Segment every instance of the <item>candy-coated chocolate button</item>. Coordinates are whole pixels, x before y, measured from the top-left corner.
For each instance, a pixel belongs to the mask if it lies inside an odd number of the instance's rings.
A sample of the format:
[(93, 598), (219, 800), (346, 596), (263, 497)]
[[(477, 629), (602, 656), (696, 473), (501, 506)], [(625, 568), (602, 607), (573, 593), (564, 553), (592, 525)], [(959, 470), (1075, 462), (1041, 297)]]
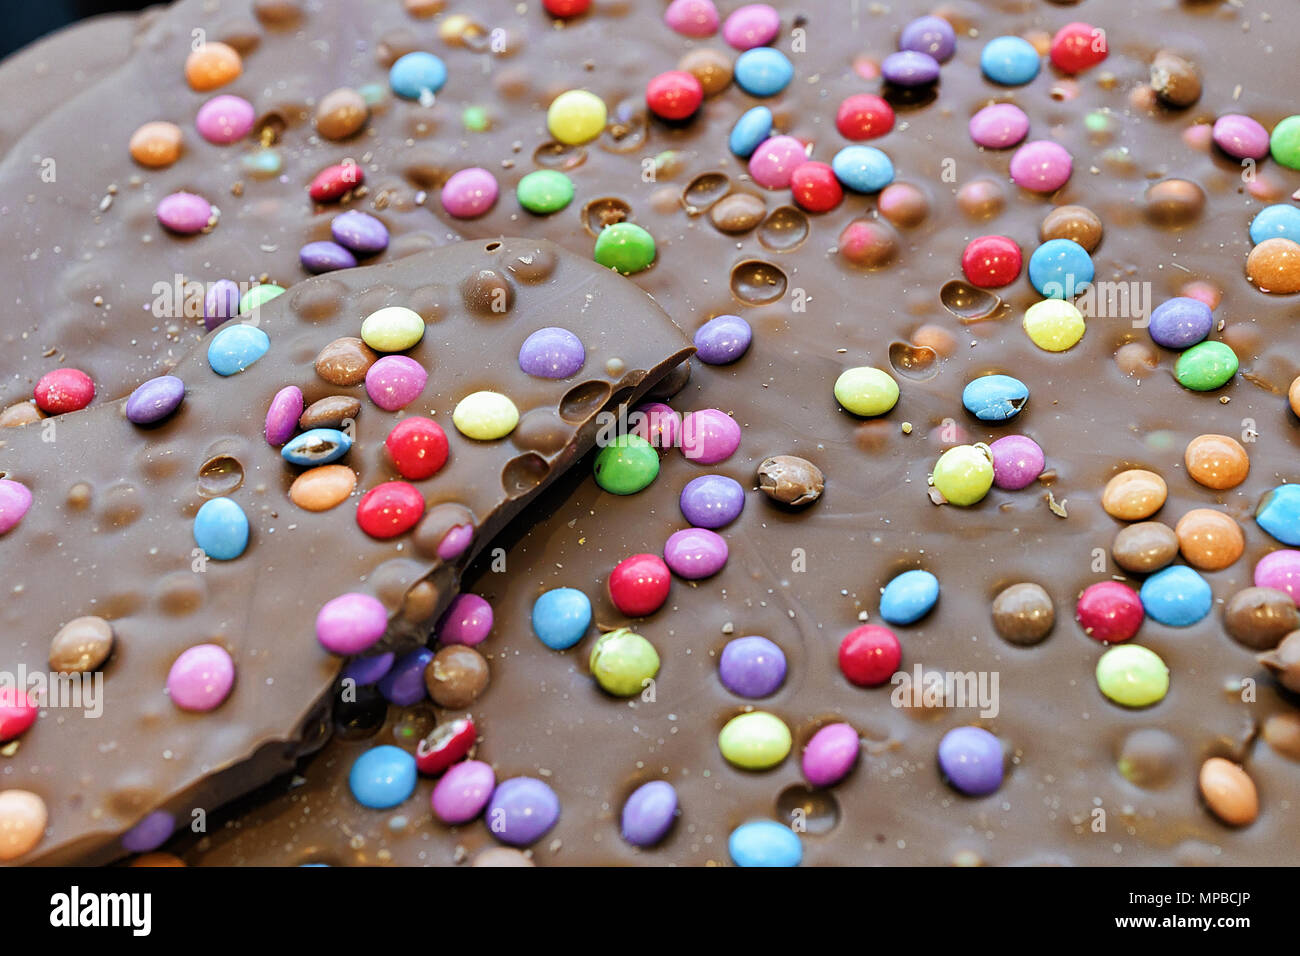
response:
[(18, 858), (35, 848), (43, 836), (48, 820), (48, 813), (44, 801), (37, 795), (29, 791), (18, 789), (0, 790), (0, 861), (10, 861)]
[(561, 171), (544, 169), (530, 172), (521, 179), (516, 188), (516, 196), (521, 206), (529, 212), (539, 215), (548, 215), (564, 209), (572, 200), (575, 192), (572, 180)]
[(394, 93), (402, 98), (416, 100), (424, 100), (439, 92), (447, 80), (448, 72), (442, 60), (434, 54), (423, 51), (415, 51), (401, 56), (393, 63), (389, 73), (389, 83)]
[(671, 585), (671, 573), (665, 562), (657, 555), (643, 553), (631, 556), (619, 562), (610, 574), (608, 588), (612, 602), (619, 611), (629, 617), (646, 617), (662, 607), (668, 596)]
[(341, 656), (352, 656), (367, 650), (382, 638), (388, 626), (387, 611), (379, 600), (367, 594), (352, 592), (332, 599), (323, 605), (317, 616), (315, 627), (318, 640), (326, 649)]
[(518, 361), (521, 369), (527, 374), (549, 379), (562, 379), (571, 377), (581, 370), (585, 362), (585, 350), (581, 341), (572, 331), (558, 327), (546, 327), (533, 332), (524, 340), (519, 352)]
[(995, 735), (982, 728), (968, 726), (955, 728), (946, 733), (939, 743), (938, 762), (944, 777), (954, 789), (971, 796), (980, 796), (995, 792), (1002, 785), (1005, 759), (1002, 744)]
[(1193, 439), (1186, 447), (1184, 459), (1190, 477), (1205, 487), (1217, 490), (1228, 490), (1241, 484), (1249, 474), (1250, 463), (1248, 454), (1245, 449), (1236, 439), (1226, 435), (1204, 434)]
[(691, 528), (674, 532), (664, 545), (664, 560), (668, 567), (677, 575), (688, 580), (700, 580), (719, 573), (726, 564), (729, 552), (725, 539), (714, 532), (703, 528)]
[(490, 765), (481, 761), (472, 760), (463, 762), (449, 769), (435, 787), (431, 796), (432, 810), (439, 820), (449, 825), (463, 824), (477, 818), (487, 804), (495, 787), (495, 774)]
[(1255, 516), (1257, 524), (1269, 534), (1284, 544), (1292, 546), (1300, 546), (1300, 484), (1284, 484), (1276, 487), (1263, 495), (1256, 510)]
[(281, 450), (282, 457), (289, 463), (302, 466), (326, 465), (336, 461), (348, 453), (352, 446), (352, 439), (346, 432), (335, 429), (317, 428), (300, 434), (287, 443)]
[(627, 799), (621, 813), (621, 834), (624, 840), (633, 846), (644, 847), (652, 846), (662, 840), (674, 822), (678, 806), (677, 793), (671, 784), (663, 780), (654, 780), (641, 785)]
[(634, 274), (647, 268), (655, 261), (656, 247), (654, 237), (642, 227), (630, 222), (619, 222), (602, 229), (597, 238), (594, 251), (594, 259), (600, 265), (617, 271), (624, 275)]
[(265, 418), (264, 435), (267, 442), (274, 447), (281, 446), (292, 437), (299, 420), (303, 413), (304, 399), (300, 388), (291, 385), (280, 389), (272, 399)]
[(29, 510), (33, 499), (30, 490), (20, 482), (6, 478), (0, 478), (0, 535), (4, 535), (16, 527)]
[(628, 495), (637, 493), (652, 483), (659, 473), (660, 465), (658, 454), (650, 443), (640, 436), (629, 434), (619, 436), (597, 454), (594, 463), (594, 476), (597, 483), (603, 490), (619, 495)]
[(863, 366), (849, 369), (841, 373), (834, 386), (834, 397), (846, 410), (861, 417), (870, 417), (882, 415), (890, 411), (896, 404), (900, 395), (898, 384), (888, 373), (876, 368)]
[(1186, 388), (1197, 391), (1209, 391), (1222, 387), (1230, 381), (1238, 370), (1238, 358), (1229, 345), (1216, 341), (1204, 341), (1188, 349), (1180, 355), (1175, 364), (1174, 374), (1177, 381)]
[(127, 419), (137, 425), (153, 424), (171, 415), (179, 406), (184, 399), (185, 387), (182, 380), (172, 375), (163, 375), (148, 380), (136, 388), (128, 398), (124, 408)]
[(252, 325), (234, 323), (225, 325), (215, 333), (209, 345), (207, 355), (210, 367), (219, 375), (230, 376), (243, 371), (264, 356), (270, 348), (270, 339), (263, 330)]
[(584, 637), (592, 619), (592, 609), (591, 602), (584, 593), (574, 588), (562, 587), (544, 592), (534, 604), (531, 616), (532, 630), (546, 647), (555, 650), (562, 650), (574, 646)]
[(627, 628), (620, 628), (602, 635), (592, 647), (589, 662), (591, 673), (601, 688), (613, 696), (628, 697), (638, 694), (651, 683), (659, 670), (660, 659), (654, 646), (645, 638)]
[(417, 780), (417, 771), (414, 757), (403, 749), (390, 745), (381, 745), (367, 750), (356, 759), (349, 773), (349, 787), (355, 799), (363, 806), (374, 809), (387, 809), (403, 803), (414, 791)]
[(213, 207), (206, 199), (199, 195), (182, 191), (171, 194), (160, 200), (156, 208), (156, 215), (160, 223), (169, 230), (181, 235), (191, 235), (199, 233), (210, 226), (214, 221)]
[(595, 94), (585, 90), (569, 90), (556, 97), (549, 107), (547, 113), (547, 127), (553, 137), (561, 143), (568, 145), (581, 145), (595, 139), (605, 128), (607, 112), (604, 102)]
[(192, 50), (185, 62), (184, 73), (187, 81), (192, 89), (198, 92), (206, 92), (227, 84), (239, 77), (242, 71), (242, 57), (231, 45), (219, 42), (204, 42)]
[(401, 481), (391, 481), (380, 484), (366, 492), (359, 501), (357, 511), (357, 523), (366, 534), (379, 539), (391, 538), (404, 533), (414, 527), (423, 516), (425, 503), (422, 494), (411, 484)]
[(163, 121), (151, 121), (143, 124), (134, 131), (129, 142), (129, 150), (133, 159), (142, 165), (152, 168), (161, 168), (171, 165), (181, 156), (183, 135), (180, 127), (172, 123)]
[(404, 306), (388, 306), (371, 313), (362, 323), (361, 338), (369, 346), (378, 352), (401, 352), (414, 346), (424, 337), (425, 323), (419, 314)]
[(792, 748), (792, 738), (788, 727), (780, 718), (768, 712), (755, 711), (736, 716), (727, 722), (719, 734), (718, 744), (723, 757), (730, 763), (743, 769), (762, 770), (776, 766), (786, 758)]
[(318, 512), (329, 510), (345, 501), (355, 489), (358, 476), (345, 465), (332, 464), (312, 468), (299, 475), (291, 485), (288, 494), (293, 503), (307, 511)]
[(735, 865), (741, 867), (755, 867), (786, 868), (798, 866), (802, 860), (803, 851), (800, 837), (788, 827), (771, 820), (757, 820), (738, 826), (728, 837), (728, 853)]
[(242, 508), (232, 499), (225, 496), (207, 500), (199, 509), (194, 518), (193, 533), (195, 542), (208, 558), (216, 560), (232, 560), (242, 555), (248, 545), (250, 530), (249, 522)]
[(387, 411), (396, 411), (415, 401), (423, 391), (428, 381), (428, 373), (421, 364), (409, 356), (401, 355), (385, 355), (373, 363), (365, 374), (366, 393), (377, 406)]
[(850, 724), (839, 722), (828, 724), (817, 731), (805, 746), (801, 760), (801, 768), (805, 778), (812, 787), (830, 787), (838, 783), (850, 772), (857, 761), (861, 747), (861, 741), (856, 730)]
[(1211, 571), (1221, 570), (1230, 566), (1243, 554), (1245, 544), (1243, 532), (1235, 520), (1226, 513), (1207, 508), (1198, 508), (1188, 512), (1176, 523), (1175, 530), (1184, 559), (1194, 567)]
[(911, 624), (928, 614), (938, 601), (940, 590), (939, 581), (933, 573), (920, 569), (912, 569), (900, 573), (889, 581), (883, 590), (880, 601), (880, 613), (882, 618), (891, 624), (906, 625)]
[(1059, 352), (1069, 350), (1082, 339), (1086, 330), (1086, 324), (1081, 312), (1073, 303), (1055, 298), (1049, 298), (1035, 304), (1028, 309), (1023, 320), (1023, 326), (1028, 336), (1038, 347), (1050, 352)]
[(786, 658), (780, 647), (763, 636), (752, 635), (729, 640), (719, 657), (718, 668), (719, 678), (727, 689), (738, 696), (753, 699), (766, 697), (776, 692), (784, 681), (787, 670)]
[(108, 658), (112, 651), (114, 638), (113, 630), (109, 622), (99, 616), (83, 616), (70, 621), (61, 628), (52, 639), (48, 659), (52, 670), (63, 673), (84, 673), (98, 670)]
[(991, 452), (986, 446), (960, 445), (947, 450), (936, 462), (932, 476), (933, 487), (949, 503), (964, 507), (974, 505), (983, 499), (992, 487), (995, 473)]
[(90, 376), (78, 369), (65, 367), (52, 370), (41, 376), (33, 390), (33, 396), (39, 409), (49, 415), (61, 414), (85, 408), (95, 397), (95, 386)]
[(497, 392), (483, 390), (473, 393), (460, 400), (453, 412), (452, 421), (459, 432), (472, 439), (487, 441), (503, 438), (514, 430), (519, 420), (518, 409), (508, 397)]
[(708, 465), (721, 463), (737, 451), (741, 440), (741, 427), (735, 419), (719, 409), (701, 409), (683, 415), (681, 447), (683, 456), (696, 463)]
[(1147, 578), (1139, 591), (1144, 610), (1148, 616), (1160, 623), (1172, 627), (1185, 627), (1197, 623), (1209, 613), (1213, 603), (1213, 596), (1210, 586), (1201, 575), (1191, 568), (1183, 565), (1173, 565)]
[(838, 664), (841, 671), (850, 682), (861, 687), (874, 687), (885, 683), (896, 672), (901, 661), (901, 644), (896, 636), (887, 628), (876, 625), (862, 625), (850, 631), (842, 640), (838, 650)]
[(1137, 593), (1130, 588), (1116, 581), (1105, 581), (1092, 584), (1082, 592), (1076, 606), (1076, 619), (1086, 634), (1099, 642), (1117, 644), (1128, 640), (1136, 635), (1144, 617), (1143, 605)]
[(1029, 395), (1028, 387), (1018, 379), (1004, 374), (993, 374), (975, 378), (964, 387), (962, 394), (962, 403), (966, 409), (982, 421), (1006, 421), (1018, 415), (1028, 401)]
[(230, 654), (218, 645), (209, 643), (190, 647), (175, 660), (168, 674), (166, 686), (173, 703), (183, 710), (201, 712), (213, 710), (227, 698), (234, 683), (235, 667)]
[(528, 777), (516, 777), (503, 782), (496, 787), (486, 809), (486, 818), (489, 830), (496, 839), (511, 846), (527, 846), (536, 842), (554, 826), (559, 817), (561, 808), (558, 798), (549, 785), (539, 779)]
[(1148, 518), (1159, 510), (1165, 502), (1168, 491), (1166, 483), (1160, 475), (1145, 469), (1128, 469), (1117, 474), (1109, 480), (1103, 491), (1101, 499), (1104, 510), (1113, 517), (1127, 521), (1135, 521)]
[(1096, 679), (1100, 690), (1109, 699), (1124, 706), (1137, 708), (1149, 706), (1163, 699), (1169, 689), (1169, 671), (1161, 658), (1151, 650), (1134, 644), (1124, 644), (1110, 649), (1103, 654), (1096, 667)]
[(1231, 826), (1246, 826), (1255, 821), (1259, 811), (1259, 802), (1257, 789), (1253, 781), (1241, 766), (1220, 757), (1211, 757), (1203, 763), (1198, 776), (1198, 784), (1201, 794), (1210, 810), (1222, 821)]
[(408, 480), (422, 480), (434, 476), (445, 464), (449, 455), (449, 445), (446, 434), (439, 424), (428, 418), (413, 416), (404, 419), (395, 426), (384, 441), (390, 458), (399, 473)]

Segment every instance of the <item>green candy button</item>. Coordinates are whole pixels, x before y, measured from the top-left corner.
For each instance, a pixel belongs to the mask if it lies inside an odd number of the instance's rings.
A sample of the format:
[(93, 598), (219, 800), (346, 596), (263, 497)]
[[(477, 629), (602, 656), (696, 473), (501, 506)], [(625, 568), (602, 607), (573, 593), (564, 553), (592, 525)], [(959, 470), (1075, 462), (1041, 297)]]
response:
[(517, 187), (517, 197), (520, 204), (526, 210), (535, 214), (544, 215), (559, 211), (566, 207), (573, 198), (575, 190), (572, 181), (563, 173), (553, 170), (538, 170), (528, 174), (521, 179)]
[(654, 447), (644, 439), (636, 435), (626, 434), (617, 437), (614, 441), (599, 452), (594, 463), (594, 474), (597, 484), (604, 490), (617, 495), (629, 495), (637, 493), (652, 483), (659, 473), (660, 464), (658, 454)]
[(726, 760), (736, 766), (751, 770), (764, 770), (781, 763), (790, 752), (792, 745), (792, 736), (786, 724), (779, 718), (768, 712), (756, 711), (735, 716), (723, 728), (718, 737), (719, 749)]
[(641, 227), (629, 222), (622, 222), (607, 227), (601, 231), (595, 243), (594, 260), (603, 267), (614, 269), (626, 276), (648, 268), (655, 259), (655, 242), (650, 233)]
[(1216, 341), (1206, 341), (1193, 346), (1182, 353), (1176, 362), (1174, 373), (1176, 380), (1186, 388), (1198, 391), (1210, 391), (1225, 385), (1238, 371), (1238, 360), (1232, 349), (1224, 343)]
[(1126, 644), (1113, 647), (1102, 655), (1096, 667), (1096, 678), (1099, 689), (1109, 699), (1124, 706), (1137, 708), (1149, 706), (1163, 699), (1169, 689), (1169, 671), (1162, 659), (1153, 651), (1137, 645)]
[(641, 692), (657, 674), (660, 664), (660, 659), (653, 645), (645, 638), (627, 628), (620, 628), (602, 635), (592, 648), (589, 663), (592, 674), (601, 688), (611, 695), (622, 697), (630, 697)]
[(1270, 139), (1270, 149), (1273, 159), (1281, 165), (1294, 169), (1300, 169), (1300, 114), (1287, 117), (1279, 122), (1272, 132)]

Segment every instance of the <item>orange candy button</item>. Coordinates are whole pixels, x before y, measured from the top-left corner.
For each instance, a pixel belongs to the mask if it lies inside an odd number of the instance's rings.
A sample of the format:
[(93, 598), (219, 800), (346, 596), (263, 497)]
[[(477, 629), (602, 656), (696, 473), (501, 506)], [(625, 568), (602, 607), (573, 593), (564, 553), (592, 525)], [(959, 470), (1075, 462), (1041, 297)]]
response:
[(173, 123), (161, 121), (152, 121), (141, 125), (132, 135), (129, 142), (129, 150), (133, 159), (142, 165), (155, 168), (164, 167), (172, 164), (179, 158), (182, 147), (182, 133), (180, 128)]
[(1267, 293), (1288, 294), (1300, 291), (1300, 244), (1288, 238), (1274, 237), (1265, 240), (1254, 247), (1248, 255), (1246, 266), (1247, 276), (1260, 290)]
[(1154, 472), (1142, 469), (1131, 469), (1119, 473), (1109, 480), (1102, 494), (1102, 504), (1105, 511), (1113, 517), (1123, 520), (1133, 521), (1145, 519), (1156, 513), (1163, 505), (1167, 497), (1167, 486), (1163, 478)]
[(300, 474), (294, 481), (289, 490), (289, 496), (292, 502), (307, 511), (318, 512), (332, 509), (347, 499), (356, 488), (357, 476), (348, 466), (332, 464), (313, 468)]
[(242, 60), (239, 53), (229, 45), (217, 41), (203, 44), (191, 52), (185, 63), (185, 76), (192, 89), (199, 92), (214, 90), (235, 80), (242, 73)]
[(1193, 439), (1186, 447), (1184, 460), (1190, 476), (1201, 485), (1216, 490), (1226, 490), (1236, 487), (1246, 479), (1250, 465), (1248, 454), (1243, 446), (1231, 436), (1212, 434), (1204, 434)]
[(1206, 508), (1191, 510), (1180, 519), (1175, 528), (1181, 552), (1188, 563), (1197, 568), (1209, 571), (1221, 570), (1228, 567), (1241, 557), (1244, 549), (1244, 535), (1238, 523), (1225, 513)]
[(46, 805), (38, 795), (22, 789), (0, 790), (0, 861), (10, 861), (22, 856), (34, 848), (42, 838), (48, 819)]

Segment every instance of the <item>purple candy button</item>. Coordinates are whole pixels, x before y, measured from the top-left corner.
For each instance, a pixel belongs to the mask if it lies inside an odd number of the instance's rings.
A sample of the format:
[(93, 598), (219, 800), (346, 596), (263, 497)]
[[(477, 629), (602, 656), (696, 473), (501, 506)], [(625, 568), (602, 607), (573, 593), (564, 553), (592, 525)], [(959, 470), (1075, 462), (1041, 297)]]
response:
[(424, 672), (434, 656), (433, 650), (421, 647), (399, 658), (378, 684), (379, 692), (391, 703), (398, 706), (411, 706), (425, 699), (427, 695), (427, 689), (424, 678)]
[(467, 760), (456, 764), (445, 773), (433, 790), (431, 801), (433, 812), (443, 822), (450, 825), (466, 823), (476, 818), (482, 811), (492, 796), (495, 785), (495, 775), (490, 765), (482, 761)]
[(662, 840), (674, 822), (678, 806), (678, 797), (674, 787), (666, 781), (656, 780), (644, 784), (635, 790), (624, 805), (621, 817), (621, 833), (625, 841), (634, 846), (643, 847), (651, 846)]
[(494, 616), (490, 604), (480, 596), (469, 593), (462, 593), (451, 602), (435, 629), (438, 639), (444, 644), (461, 644), (469, 646), (477, 645), (487, 638), (493, 626)]
[(768, 4), (748, 4), (738, 8), (727, 17), (722, 27), (723, 37), (729, 45), (741, 51), (768, 44), (776, 37), (780, 29), (780, 16), (777, 10)]
[(234, 683), (235, 669), (231, 655), (223, 648), (214, 644), (201, 644), (186, 649), (174, 662), (169, 672), (166, 683), (167, 690), (176, 706), (188, 711), (205, 712), (216, 708), (226, 699)]
[(125, 413), (128, 420), (137, 425), (146, 425), (160, 421), (173, 413), (183, 401), (185, 393), (185, 386), (182, 380), (173, 375), (162, 375), (146, 381), (135, 389), (125, 403)]
[(348, 664), (343, 673), (344, 679), (351, 679), (358, 686), (370, 686), (382, 679), (392, 668), (395, 658), (395, 653), (387, 652), (378, 655), (357, 658)]
[(253, 127), (256, 115), (253, 105), (244, 98), (228, 94), (222, 94), (208, 100), (197, 111), (195, 123), (197, 131), (208, 142), (219, 145), (230, 144), (246, 136)]
[(1062, 187), (1069, 180), (1072, 170), (1072, 159), (1070, 153), (1061, 145), (1051, 141), (1037, 140), (1024, 144), (1013, 154), (1010, 164), (1010, 177), (1017, 186), (1036, 192), (1051, 193)]
[(1254, 584), (1258, 587), (1267, 587), (1287, 593), (1295, 604), (1300, 605), (1300, 551), (1288, 549), (1280, 549), (1265, 555), (1256, 565), (1254, 571)]
[(930, 55), (912, 50), (903, 50), (887, 55), (881, 63), (881, 74), (888, 82), (900, 87), (916, 87), (928, 85), (936, 81), (940, 73), (940, 66), (938, 61)]
[(265, 421), (264, 435), (268, 444), (277, 447), (282, 445), (293, 436), (298, 421), (304, 410), (304, 395), (298, 387), (290, 385), (279, 390), (273, 398), (269, 406)]
[(722, 570), (728, 560), (728, 547), (724, 539), (713, 531), (700, 528), (691, 528), (678, 531), (669, 537), (664, 547), (664, 559), (669, 568), (680, 577), (690, 580), (706, 579)]
[(683, 417), (681, 447), (685, 458), (700, 464), (716, 464), (730, 457), (739, 447), (741, 436), (741, 426), (730, 416), (718, 409), (706, 409), (688, 413)]
[(1006, 490), (1018, 490), (1028, 486), (1042, 473), (1045, 463), (1045, 457), (1041, 448), (1036, 442), (1024, 435), (1009, 435), (994, 441), (989, 447), (993, 455), (994, 483), (997, 487)]
[(527, 846), (541, 838), (557, 821), (560, 811), (559, 801), (553, 790), (541, 780), (528, 777), (517, 777), (505, 781), (495, 788), (487, 808), (487, 825), (493, 836), (501, 842), (514, 846)]
[(32, 504), (32, 495), (29, 489), (21, 483), (12, 479), (0, 478), (0, 536), (17, 526)]
[(727, 689), (738, 696), (754, 699), (765, 697), (775, 692), (782, 684), (787, 672), (786, 658), (780, 647), (768, 639), (760, 636), (745, 636), (730, 641), (724, 648), (719, 659), (719, 678)]
[(951, 58), (955, 51), (956, 39), (954, 29), (948, 21), (936, 16), (923, 16), (909, 22), (901, 32), (898, 45), (900, 50), (910, 50), (927, 54), (942, 63)]
[(213, 216), (213, 210), (211, 204), (201, 196), (183, 191), (170, 194), (160, 200), (156, 208), (156, 215), (160, 223), (169, 230), (179, 234), (196, 234), (206, 228)]
[(491, 172), (481, 167), (472, 167), (455, 172), (442, 187), (441, 200), (446, 212), (453, 217), (465, 219), (481, 216), (491, 209), (497, 199), (499, 188), (497, 181)]
[(691, 480), (683, 489), (679, 501), (681, 512), (688, 522), (697, 527), (712, 529), (720, 528), (733, 521), (741, 514), (744, 506), (744, 488), (733, 479), (720, 475), (704, 475)]
[(752, 328), (746, 320), (737, 315), (725, 314), (710, 319), (696, 331), (693, 342), (697, 350), (697, 356), (702, 362), (712, 365), (724, 365), (735, 361), (744, 355), (750, 346), (753, 335)]
[(1251, 117), (1239, 114), (1226, 114), (1215, 121), (1212, 130), (1212, 140), (1221, 149), (1230, 156), (1237, 159), (1252, 159), (1259, 160), (1268, 156), (1270, 151), (1270, 137), (1268, 131), (1258, 122)]
[(585, 350), (581, 341), (572, 331), (558, 327), (547, 327), (535, 331), (526, 338), (519, 351), (518, 360), (521, 368), (526, 374), (549, 379), (564, 379), (576, 374), (585, 364)]
[(1174, 350), (1184, 350), (1204, 340), (1209, 334), (1213, 326), (1212, 312), (1207, 304), (1197, 299), (1182, 296), (1169, 299), (1157, 306), (1149, 316), (1148, 331), (1153, 341), (1160, 346)]
[(337, 597), (327, 602), (319, 612), (315, 624), (317, 639), (328, 651), (343, 656), (352, 656), (363, 652), (371, 647), (383, 637), (388, 625), (388, 614), (382, 603), (371, 595), (353, 592)]
[(167, 811), (159, 810), (147, 815), (121, 837), (121, 843), (124, 850), (133, 853), (143, 853), (155, 850), (169, 839), (176, 827), (175, 818)]
[(313, 274), (321, 274), (326, 272), (355, 267), (358, 261), (351, 251), (338, 243), (327, 240), (321, 240), (308, 243), (301, 247), (299, 254), (300, 262), (305, 269)]
[(983, 108), (971, 117), (968, 127), (971, 138), (979, 146), (991, 149), (1000, 149), (1014, 146), (1026, 137), (1029, 127), (1029, 118), (1022, 109), (1012, 103), (996, 103)]
[(204, 296), (204, 315), (205, 327), (209, 332), (239, 314), (240, 289), (237, 283), (229, 279), (220, 279), (210, 284)]
[(375, 404), (386, 411), (395, 411), (403, 408), (418, 397), (427, 383), (428, 374), (417, 361), (405, 355), (386, 355), (375, 362), (368, 371), (365, 378), (365, 386), (368, 395)]
[(385, 225), (378, 218), (358, 210), (349, 210), (335, 217), (331, 222), (331, 234), (336, 242), (359, 255), (373, 254), (383, 251), (389, 243), (389, 233)]
[(996, 791), (1002, 783), (1004, 770), (1004, 757), (1001, 743), (996, 736), (984, 729), (975, 727), (958, 727), (944, 735), (938, 747), (938, 761), (943, 774), (954, 788), (967, 795), (982, 796)]
[(805, 777), (811, 786), (820, 787), (833, 786), (845, 777), (856, 763), (860, 749), (860, 739), (855, 729), (847, 723), (834, 723), (823, 727), (815, 733), (806, 746), (802, 758), (801, 766)]

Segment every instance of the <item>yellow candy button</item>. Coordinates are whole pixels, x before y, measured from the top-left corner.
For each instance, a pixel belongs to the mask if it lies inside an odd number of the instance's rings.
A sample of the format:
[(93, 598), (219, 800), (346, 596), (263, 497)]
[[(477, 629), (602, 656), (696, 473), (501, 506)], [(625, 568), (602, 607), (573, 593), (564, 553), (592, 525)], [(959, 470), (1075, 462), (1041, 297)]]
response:
[(1034, 344), (1047, 351), (1058, 352), (1070, 349), (1082, 339), (1086, 329), (1085, 321), (1080, 311), (1070, 302), (1059, 299), (1045, 299), (1032, 306), (1027, 310), (1023, 320), (1023, 327)]
[(400, 306), (389, 306), (375, 311), (362, 322), (361, 338), (369, 346), (379, 352), (400, 352), (411, 348), (421, 340), (425, 331), (425, 323), (419, 314), (408, 308)]
[(495, 440), (508, 435), (518, 425), (519, 413), (513, 402), (502, 394), (490, 391), (480, 391), (468, 395), (460, 401), (453, 412), (452, 420), (458, 431), (470, 438), (480, 440)]
[(547, 125), (552, 136), (558, 141), (567, 145), (580, 145), (595, 139), (604, 129), (607, 119), (607, 111), (604, 102), (593, 93), (583, 90), (569, 90), (559, 95), (551, 104), (547, 113)]

